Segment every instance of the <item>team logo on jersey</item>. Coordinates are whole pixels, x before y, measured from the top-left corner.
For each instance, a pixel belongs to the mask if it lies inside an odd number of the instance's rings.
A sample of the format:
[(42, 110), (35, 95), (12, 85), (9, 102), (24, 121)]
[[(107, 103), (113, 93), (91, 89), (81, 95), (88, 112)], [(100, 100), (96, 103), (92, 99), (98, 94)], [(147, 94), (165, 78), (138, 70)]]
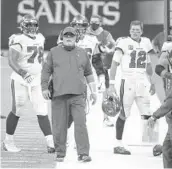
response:
[(133, 45), (128, 45), (128, 49), (131, 50), (133, 50), (134, 46), (133, 48)]

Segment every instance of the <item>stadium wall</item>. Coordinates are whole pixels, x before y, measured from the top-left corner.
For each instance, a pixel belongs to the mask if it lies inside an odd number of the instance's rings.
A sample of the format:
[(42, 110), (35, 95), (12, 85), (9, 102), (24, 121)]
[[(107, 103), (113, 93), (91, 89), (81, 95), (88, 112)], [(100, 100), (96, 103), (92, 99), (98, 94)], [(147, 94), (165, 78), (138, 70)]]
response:
[(163, 27), (163, 0), (118, 0), (120, 1), (112, 0), (49, 0), (12, 0), (1, 0), (1, 12), (2, 10), (1, 19), (1, 29), (2, 33), (1, 40), (1, 49), (8, 49), (8, 38), (11, 34), (16, 33), (20, 31), (18, 28), (21, 17), (25, 14), (28, 13), (35, 15), (39, 19), (40, 23), (40, 30), (46, 38), (46, 42), (45, 49), (47, 50), (56, 44), (56, 40), (61, 29), (68, 25), (73, 17), (74, 16), (80, 13), (87, 16), (90, 20), (90, 16), (94, 14), (100, 14), (103, 18), (104, 28), (110, 31), (115, 39), (121, 36), (127, 36), (128, 34), (129, 24), (132, 20), (139, 19), (145, 23), (144, 35), (152, 39), (158, 32), (162, 31)]

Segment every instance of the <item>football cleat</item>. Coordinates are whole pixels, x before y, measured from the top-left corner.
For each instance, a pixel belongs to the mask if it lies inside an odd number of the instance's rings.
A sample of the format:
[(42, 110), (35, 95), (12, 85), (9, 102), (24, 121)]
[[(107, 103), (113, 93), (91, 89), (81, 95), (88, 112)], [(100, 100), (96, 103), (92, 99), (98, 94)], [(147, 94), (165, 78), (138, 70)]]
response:
[(56, 160), (58, 162), (63, 162), (64, 160), (64, 156), (57, 155)]
[(92, 161), (91, 157), (90, 156), (85, 154), (82, 154), (78, 156), (78, 161), (83, 162), (88, 162)]
[(127, 155), (131, 155), (131, 152), (127, 150), (123, 147), (115, 147), (114, 150), (114, 154), (120, 154)]
[(153, 154), (154, 156), (158, 156), (162, 154), (162, 146), (160, 145), (155, 145), (153, 149)]
[(20, 152), (21, 150), (21, 149), (16, 147), (16, 145), (15, 145), (13, 140), (5, 140), (3, 143), (2, 148), (3, 146), (3, 150), (10, 152)]

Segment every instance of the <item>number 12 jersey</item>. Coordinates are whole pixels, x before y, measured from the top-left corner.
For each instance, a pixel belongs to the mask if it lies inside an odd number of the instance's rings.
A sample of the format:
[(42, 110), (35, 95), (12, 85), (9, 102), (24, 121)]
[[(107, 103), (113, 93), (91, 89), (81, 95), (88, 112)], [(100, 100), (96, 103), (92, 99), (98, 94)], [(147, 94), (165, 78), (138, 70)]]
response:
[(121, 50), (123, 54), (122, 57), (117, 57), (119, 56), (114, 57), (113, 60), (121, 64), (121, 69), (122, 77), (123, 79), (130, 78), (141, 78), (144, 77), (139, 75), (145, 75), (146, 71), (147, 64), (151, 62), (150, 59), (150, 57), (148, 53), (153, 50), (152, 45), (149, 39), (145, 37), (141, 37), (141, 38), (140, 42), (138, 42), (129, 37), (123, 37), (125, 38), (120, 38), (118, 41), (117, 39), (116, 50), (118, 49)]

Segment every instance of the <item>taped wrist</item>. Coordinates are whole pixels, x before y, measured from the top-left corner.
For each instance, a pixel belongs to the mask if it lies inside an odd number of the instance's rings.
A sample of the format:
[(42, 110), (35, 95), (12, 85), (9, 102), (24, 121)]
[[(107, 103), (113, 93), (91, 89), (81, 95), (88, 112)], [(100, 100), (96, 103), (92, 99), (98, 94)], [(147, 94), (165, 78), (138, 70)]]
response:
[(24, 69), (19, 69), (18, 74), (22, 76), (24, 79), (27, 75), (27, 71), (23, 70)]
[(90, 89), (91, 93), (97, 93), (97, 87), (95, 82), (91, 82), (88, 84)]
[(165, 70), (165, 67), (161, 65), (156, 65), (155, 70), (156, 74), (160, 76), (161, 76), (162, 71)]

